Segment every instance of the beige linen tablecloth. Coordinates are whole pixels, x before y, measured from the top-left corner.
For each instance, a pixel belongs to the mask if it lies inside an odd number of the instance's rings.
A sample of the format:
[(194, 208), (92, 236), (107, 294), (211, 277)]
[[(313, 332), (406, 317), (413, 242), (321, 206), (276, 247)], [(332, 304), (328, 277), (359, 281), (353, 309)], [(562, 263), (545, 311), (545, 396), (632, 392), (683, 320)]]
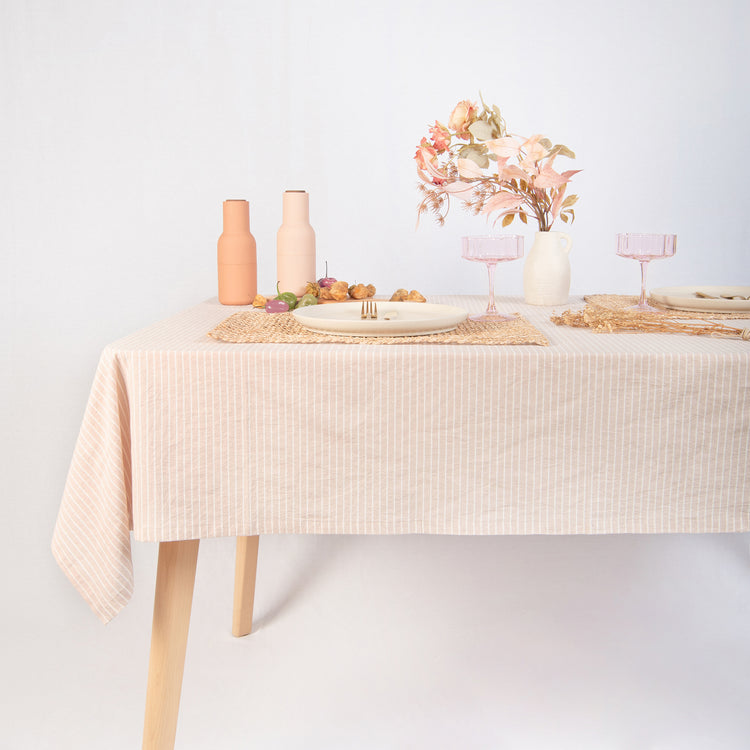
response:
[[(519, 312), (546, 334), (551, 346), (366, 346), (337, 344), (285, 345), (227, 344), (210, 339), (206, 333), (236, 309), (207, 302), (108, 346), (101, 355), (54, 533), (53, 550), (59, 564), (102, 621), (113, 618), (132, 594), (131, 538), (153, 542), (224, 536), (287, 533), (390, 534), (573, 534), (750, 531), (750, 500), (747, 489), (750, 435), (750, 346), (747, 342), (660, 334), (606, 334), (556, 327), (548, 320), (553, 308), (531, 307), (513, 299), (500, 302), (500, 309)], [(486, 301), (480, 297), (431, 298), (478, 312)]]

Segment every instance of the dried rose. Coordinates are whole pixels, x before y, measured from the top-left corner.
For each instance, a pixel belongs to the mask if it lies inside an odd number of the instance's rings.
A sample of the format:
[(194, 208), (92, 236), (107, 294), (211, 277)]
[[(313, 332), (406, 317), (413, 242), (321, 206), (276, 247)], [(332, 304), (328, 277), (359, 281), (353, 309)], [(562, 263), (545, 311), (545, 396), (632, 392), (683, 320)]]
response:
[(457, 104), (450, 116), (448, 124), (449, 128), (454, 130), (459, 138), (466, 138), (468, 133), (467, 127), (472, 123), (476, 116), (477, 110), (477, 105), (467, 100), (463, 100)]

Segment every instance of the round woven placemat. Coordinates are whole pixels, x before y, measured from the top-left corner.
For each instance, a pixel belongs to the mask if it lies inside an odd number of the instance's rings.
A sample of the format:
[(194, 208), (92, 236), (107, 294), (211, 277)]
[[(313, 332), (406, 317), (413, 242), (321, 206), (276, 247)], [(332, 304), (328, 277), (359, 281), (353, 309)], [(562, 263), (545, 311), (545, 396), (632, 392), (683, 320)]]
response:
[[(664, 311), (674, 318), (679, 319), (713, 320), (730, 319), (750, 319), (750, 313), (744, 312), (721, 313), (689, 311), (668, 308), (649, 298), (648, 302), (654, 307)], [(585, 301), (594, 306), (619, 311), (638, 302), (638, 296), (602, 294), (584, 296)]]
[(382, 337), (365, 337), (330, 335), (311, 331), (300, 325), (291, 313), (278, 313), (270, 314), (263, 311), (241, 311), (230, 316), (207, 334), (218, 341), (233, 343), (292, 343), (297, 344), (322, 343), (380, 345), (387, 344), (450, 344), (473, 345), (522, 345), (529, 344), (545, 346), (549, 343), (541, 332), (521, 316), (506, 322), (488, 322), (464, 321), (454, 331), (416, 336)]

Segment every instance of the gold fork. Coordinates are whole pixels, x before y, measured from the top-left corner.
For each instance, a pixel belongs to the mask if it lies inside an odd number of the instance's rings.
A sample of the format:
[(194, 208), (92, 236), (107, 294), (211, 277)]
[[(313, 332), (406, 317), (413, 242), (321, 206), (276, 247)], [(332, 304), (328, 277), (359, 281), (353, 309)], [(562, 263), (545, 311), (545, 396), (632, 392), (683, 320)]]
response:
[(377, 304), (370, 300), (366, 300), (362, 302), (361, 315), (361, 319), (377, 319), (378, 317)]

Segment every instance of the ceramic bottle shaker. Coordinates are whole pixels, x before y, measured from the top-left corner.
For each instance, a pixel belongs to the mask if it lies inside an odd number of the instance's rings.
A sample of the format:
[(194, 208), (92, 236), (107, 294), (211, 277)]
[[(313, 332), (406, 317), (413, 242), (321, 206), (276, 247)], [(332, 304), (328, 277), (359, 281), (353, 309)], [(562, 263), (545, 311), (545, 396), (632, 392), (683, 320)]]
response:
[(307, 283), (316, 280), (316, 264), (315, 233), (309, 222), (309, 194), (304, 190), (288, 190), (283, 194), (282, 223), (277, 234), (277, 278), (281, 292), (292, 292), (298, 296), (303, 294)]
[(223, 231), (218, 241), (218, 292), (220, 304), (229, 305), (249, 305), (257, 294), (257, 271), (256, 242), (249, 229), (249, 203), (245, 200), (226, 200), (223, 204)]

